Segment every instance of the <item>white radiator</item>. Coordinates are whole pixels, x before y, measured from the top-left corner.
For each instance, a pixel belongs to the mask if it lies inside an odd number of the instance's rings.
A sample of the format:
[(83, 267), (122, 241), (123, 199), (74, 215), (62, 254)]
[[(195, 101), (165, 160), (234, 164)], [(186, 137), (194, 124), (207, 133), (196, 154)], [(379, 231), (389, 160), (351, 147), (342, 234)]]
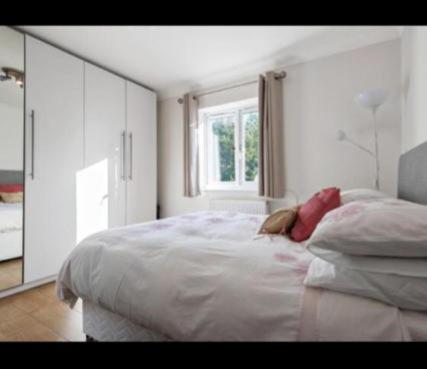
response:
[(256, 214), (268, 214), (268, 206), (267, 201), (263, 200), (257, 200), (235, 199), (210, 199), (209, 206), (210, 210), (221, 211), (232, 211), (245, 213)]

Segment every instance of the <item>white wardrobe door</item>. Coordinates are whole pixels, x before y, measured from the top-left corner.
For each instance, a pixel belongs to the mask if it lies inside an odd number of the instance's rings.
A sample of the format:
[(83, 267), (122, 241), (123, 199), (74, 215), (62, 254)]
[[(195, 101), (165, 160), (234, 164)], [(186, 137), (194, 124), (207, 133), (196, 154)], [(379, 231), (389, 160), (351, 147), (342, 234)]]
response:
[(127, 81), (127, 126), (129, 155), (128, 166), (127, 199), (127, 224), (137, 223), (156, 219), (157, 189), (157, 141), (156, 118), (156, 94), (133, 83)]
[(126, 104), (125, 100), (126, 86), (125, 80), (85, 62), (85, 172), (82, 178), (82, 203), (78, 214), (82, 214), (79, 231), (79, 239), (97, 231), (125, 224), (126, 188), (126, 180), (124, 150), (126, 139)]
[[(83, 166), (83, 61), (33, 38), (26, 36), (26, 62), (25, 73), (26, 115), (25, 119), (26, 135), (25, 221), (24, 232), (25, 237), (24, 260), (24, 283), (57, 274), (63, 262), (76, 244), (76, 176)], [(30, 112), (34, 112), (33, 120)]]

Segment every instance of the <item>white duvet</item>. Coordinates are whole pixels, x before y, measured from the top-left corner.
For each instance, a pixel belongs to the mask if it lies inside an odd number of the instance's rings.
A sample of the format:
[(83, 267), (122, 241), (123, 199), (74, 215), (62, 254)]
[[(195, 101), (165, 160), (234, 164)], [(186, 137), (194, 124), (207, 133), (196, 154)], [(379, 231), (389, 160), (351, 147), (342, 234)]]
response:
[(8, 203), (0, 202), (0, 233), (4, 233), (22, 230), (22, 220), (23, 216), (22, 207), (22, 203)]
[(93, 235), (82, 241), (65, 261), (58, 276), (57, 287), (58, 297), (72, 305), (80, 297), (89, 300), (142, 326), (174, 340), (297, 340), (304, 278), (313, 256), (304, 250), (304, 245), (292, 242), (282, 236), (253, 238), (265, 216), (259, 216), (227, 212), (199, 212), (148, 223), (118, 228)]

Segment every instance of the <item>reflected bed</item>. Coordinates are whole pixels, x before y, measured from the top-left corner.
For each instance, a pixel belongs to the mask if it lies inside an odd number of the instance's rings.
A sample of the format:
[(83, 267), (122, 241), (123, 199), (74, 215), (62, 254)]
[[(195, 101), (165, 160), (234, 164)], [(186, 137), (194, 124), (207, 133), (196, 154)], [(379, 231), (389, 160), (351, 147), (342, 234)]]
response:
[[(22, 234), (23, 212), (23, 208), (22, 203), (7, 203), (0, 201), (0, 261), (16, 258), (22, 256)], [(0, 170), (0, 184), (23, 184), (23, 171), (18, 171)]]

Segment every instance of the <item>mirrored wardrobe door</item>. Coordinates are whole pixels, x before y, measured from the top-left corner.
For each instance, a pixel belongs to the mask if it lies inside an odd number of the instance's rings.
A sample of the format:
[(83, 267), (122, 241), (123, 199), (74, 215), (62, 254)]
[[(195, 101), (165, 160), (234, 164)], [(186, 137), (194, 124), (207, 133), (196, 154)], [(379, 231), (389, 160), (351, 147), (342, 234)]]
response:
[(24, 176), (24, 40), (23, 34), (8, 27), (0, 26), (0, 290), (11, 288), (21, 284), (23, 279), (23, 198)]

